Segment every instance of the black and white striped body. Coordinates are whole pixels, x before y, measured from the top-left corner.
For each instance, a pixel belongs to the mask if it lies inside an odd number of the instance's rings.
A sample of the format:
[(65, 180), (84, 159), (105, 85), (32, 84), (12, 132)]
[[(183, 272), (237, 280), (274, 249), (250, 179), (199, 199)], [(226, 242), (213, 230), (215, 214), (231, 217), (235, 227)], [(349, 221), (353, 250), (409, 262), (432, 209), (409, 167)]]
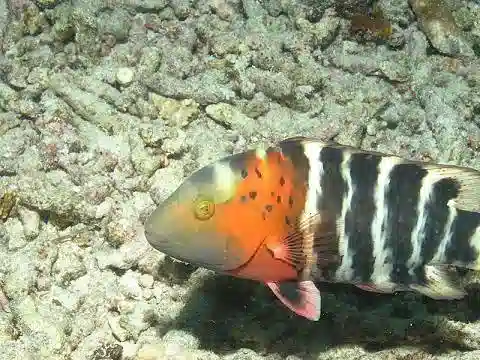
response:
[[(429, 286), (436, 275), (433, 270), (438, 266), (451, 265), (480, 270), (479, 256), (480, 252), (480, 172), (472, 169), (410, 161), (397, 157), (309, 139), (300, 138), (279, 143), (284, 153), (296, 151), (295, 157), (301, 166), (308, 168), (307, 190), (304, 217), (314, 214), (326, 214), (337, 245), (339, 262), (330, 263), (327, 267), (321, 260), (312, 264), (311, 272), (317, 275), (318, 280), (358, 284), (369, 284), (382, 291), (390, 291), (412, 289), (432, 296)], [(321, 224), (318, 231), (325, 231), (325, 224)], [(315, 238), (322, 239), (322, 234), (316, 234)], [(298, 154), (299, 146), (303, 152), (302, 156)], [(322, 254), (313, 254), (320, 259)]]

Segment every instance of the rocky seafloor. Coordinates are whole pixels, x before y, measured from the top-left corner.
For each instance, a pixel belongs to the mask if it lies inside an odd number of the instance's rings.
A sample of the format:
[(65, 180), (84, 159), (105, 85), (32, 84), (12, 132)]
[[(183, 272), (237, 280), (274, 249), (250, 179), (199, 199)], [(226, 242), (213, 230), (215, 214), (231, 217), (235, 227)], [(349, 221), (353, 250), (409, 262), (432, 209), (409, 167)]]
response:
[(322, 317), (318, 323), (299, 318), (280, 305), (262, 284), (219, 276), (174, 261), (151, 248), (142, 234), (142, 223), (151, 211), (192, 171), (220, 157), (262, 143), (271, 143), (293, 135), (308, 135), (413, 158), (480, 168), (480, 2), (461, 0), (280, 0), (110, 0), (56, 1), (0, 0), (0, 309), (0, 359), (104, 360), (135, 359), (236, 359), (480, 359), (480, 296), (478, 275), (466, 273), (469, 295), (460, 301), (434, 301), (415, 294), (377, 295), (345, 286), (322, 286)]

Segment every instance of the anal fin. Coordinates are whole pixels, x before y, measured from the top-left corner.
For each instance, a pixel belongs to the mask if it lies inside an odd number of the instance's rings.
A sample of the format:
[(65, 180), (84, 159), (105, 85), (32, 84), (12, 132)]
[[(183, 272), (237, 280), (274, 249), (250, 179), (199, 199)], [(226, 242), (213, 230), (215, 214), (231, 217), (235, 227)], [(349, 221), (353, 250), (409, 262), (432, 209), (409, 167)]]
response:
[(461, 283), (460, 279), (453, 268), (445, 265), (427, 265), (425, 268), (425, 284), (413, 284), (409, 286), (411, 289), (431, 298), (438, 300), (446, 300), (461, 299), (467, 294)]
[(317, 321), (320, 317), (321, 311), (321, 293), (312, 281), (308, 280), (309, 281), (301, 281), (297, 282), (293, 281), (277, 283), (279, 282), (267, 282), (266, 284), (283, 304), (292, 311), (298, 315), (313, 321)]

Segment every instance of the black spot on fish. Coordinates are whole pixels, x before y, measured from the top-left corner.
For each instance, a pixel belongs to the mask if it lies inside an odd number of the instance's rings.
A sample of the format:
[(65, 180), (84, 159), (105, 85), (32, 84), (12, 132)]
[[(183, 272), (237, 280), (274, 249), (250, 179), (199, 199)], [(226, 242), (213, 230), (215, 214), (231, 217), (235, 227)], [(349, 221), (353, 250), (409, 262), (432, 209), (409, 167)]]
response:
[(279, 184), (280, 182), (280, 186), (284, 186), (285, 184), (285, 180), (283, 176), (280, 178)]
[(247, 197), (244, 195), (243, 194), (240, 198), (240, 200), (243, 204), (244, 203), (247, 201)]
[(289, 196), (289, 198), (288, 202), (290, 207), (293, 207), (293, 203), (294, 203), (292, 196)]
[(266, 205), (265, 208), (268, 212), (271, 212), (273, 210), (273, 206), (271, 205)]
[(287, 217), (289, 216), (285, 216), (285, 222), (287, 226), (288, 224), (288, 227), (291, 223), (289, 218)]
[(258, 178), (262, 178), (262, 175), (259, 169), (257, 168), (255, 168), (255, 172)]
[(275, 194), (272, 190), (271, 195), (273, 198), (275, 195)]
[(277, 196), (276, 200), (278, 204), (280, 204), (282, 200), (281, 196)]
[(248, 174), (247, 170), (243, 169), (242, 168), (241, 175), (244, 180), (248, 175)]
[(255, 200), (256, 196), (257, 198), (257, 193), (256, 191), (252, 191), (249, 193), (249, 197), (253, 200)]

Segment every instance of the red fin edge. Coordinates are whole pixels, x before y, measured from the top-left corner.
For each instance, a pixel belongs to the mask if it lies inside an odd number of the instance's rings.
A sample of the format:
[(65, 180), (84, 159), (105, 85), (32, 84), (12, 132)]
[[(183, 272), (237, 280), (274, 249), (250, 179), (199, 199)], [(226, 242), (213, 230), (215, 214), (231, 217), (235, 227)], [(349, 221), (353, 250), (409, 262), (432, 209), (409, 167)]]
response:
[[(298, 315), (313, 321), (318, 321), (321, 314), (321, 293), (312, 281), (301, 281), (299, 282), (285, 282), (281, 283), (275, 282), (267, 282), (266, 284), (280, 301), (293, 312)], [(292, 287), (288, 290), (295, 290), (295, 295), (298, 299), (295, 303), (287, 297), (288, 296), (281, 287), (287, 285)]]

